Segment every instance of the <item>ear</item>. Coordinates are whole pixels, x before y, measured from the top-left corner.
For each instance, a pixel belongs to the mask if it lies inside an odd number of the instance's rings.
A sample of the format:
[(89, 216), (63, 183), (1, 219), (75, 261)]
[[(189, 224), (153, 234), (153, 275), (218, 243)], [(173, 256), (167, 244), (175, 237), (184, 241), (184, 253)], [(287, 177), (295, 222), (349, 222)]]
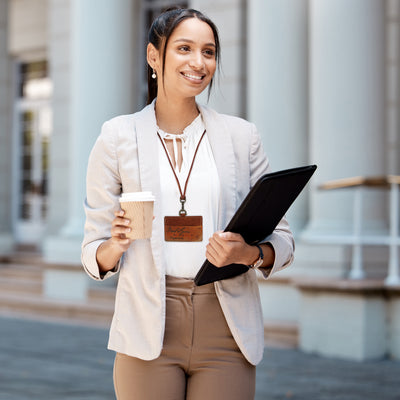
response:
[(152, 43), (149, 43), (147, 46), (147, 61), (151, 68), (155, 69), (157, 71), (159, 70), (160, 64), (160, 56), (159, 52)]

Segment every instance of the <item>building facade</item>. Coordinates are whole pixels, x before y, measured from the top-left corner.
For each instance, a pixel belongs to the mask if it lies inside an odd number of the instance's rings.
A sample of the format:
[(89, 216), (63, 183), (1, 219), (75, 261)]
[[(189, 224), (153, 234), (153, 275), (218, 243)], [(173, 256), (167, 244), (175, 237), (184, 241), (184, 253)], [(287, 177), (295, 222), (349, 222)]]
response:
[[(309, 164), (318, 164), (318, 172), (287, 214), (297, 241), (295, 264), (269, 285), (261, 285), (266, 320), (293, 323), (300, 327), (300, 346), (306, 350), (345, 356), (351, 351), (336, 345), (323, 343), (317, 338), (324, 335), (322, 327), (306, 314), (311, 311), (316, 288), (295, 283), (298, 278), (334, 282), (353, 276), (359, 284), (372, 278), (382, 282), (389, 276), (388, 265), (391, 259), (392, 287), (398, 286), (398, 233), (394, 232), (395, 242), (378, 239), (389, 237), (391, 214), (387, 186), (327, 191), (320, 190), (319, 185), (328, 181), (344, 178), (400, 175), (399, 91), (400, 71), (400, 0), (190, 0), (171, 3), (199, 9), (209, 16), (220, 29), (222, 49), (222, 72), (208, 104), (221, 112), (241, 116), (257, 124), (274, 171)], [(154, 16), (172, 1), (150, 0), (0, 0), (0, 254), (9, 254), (20, 246), (35, 246), (48, 264), (79, 264), (84, 218), (85, 177), (88, 155), (104, 121), (116, 115), (135, 112), (144, 105), (146, 93), (145, 70), (145, 50), (147, 30)], [(369, 311), (360, 320), (360, 341), (368, 339), (364, 326), (379, 324), (383, 326), (379, 334), (391, 338), (374, 346), (374, 352), (362, 349), (351, 357), (360, 359), (389, 354), (400, 358), (400, 344), (394, 338), (400, 331), (400, 309), (394, 288), (390, 293), (391, 301), (387, 303), (387, 285), (378, 283), (373, 292), (364, 291), (340, 293), (341, 298), (348, 296)], [(355, 215), (361, 208), (362, 234), (378, 240), (355, 240)], [(379, 319), (380, 310), (390, 314), (390, 325)], [(336, 301), (333, 295), (321, 313), (329, 312)], [(279, 307), (268, 307), (270, 301), (278, 303)], [(309, 331), (320, 333), (309, 339)], [(200, 96), (199, 102), (207, 102), (206, 96)], [(361, 315), (360, 309), (354, 308), (354, 313)]]

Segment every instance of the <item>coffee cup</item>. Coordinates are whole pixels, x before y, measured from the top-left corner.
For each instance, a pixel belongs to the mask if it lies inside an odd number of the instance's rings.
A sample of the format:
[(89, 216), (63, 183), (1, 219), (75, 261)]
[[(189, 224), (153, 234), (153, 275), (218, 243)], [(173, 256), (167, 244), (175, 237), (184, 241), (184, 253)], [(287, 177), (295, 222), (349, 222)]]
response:
[(152, 231), (153, 212), (154, 202), (155, 199), (151, 192), (145, 191), (143, 192), (136, 192), (122, 193), (119, 200), (121, 208), (125, 213), (123, 216), (131, 221), (130, 225), (131, 231), (126, 233), (126, 237), (136, 240), (137, 239), (146, 239), (151, 237)]

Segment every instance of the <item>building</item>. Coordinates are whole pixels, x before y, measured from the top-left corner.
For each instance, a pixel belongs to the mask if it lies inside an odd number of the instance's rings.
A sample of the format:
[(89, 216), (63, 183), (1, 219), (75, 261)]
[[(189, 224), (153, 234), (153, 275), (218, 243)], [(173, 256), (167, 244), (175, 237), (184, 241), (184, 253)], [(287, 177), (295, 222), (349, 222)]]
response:
[[(209, 104), (220, 111), (242, 116), (256, 123), (262, 135), (266, 151), (275, 170), (315, 163), (319, 168), (307, 189), (287, 214), (297, 240), (295, 265), (261, 288), (266, 322), (286, 324), (298, 328), (300, 348), (322, 354), (364, 359), (388, 355), (400, 358), (400, 311), (398, 257), (399, 246), (398, 229), (389, 238), (389, 220), (398, 224), (396, 196), (398, 185), (395, 180), (391, 210), (387, 205), (389, 201), (387, 186), (329, 191), (320, 190), (318, 185), (331, 180), (353, 177), (385, 177), (400, 174), (399, 92), (400, 70), (400, 1), (396, 0), (190, 0), (174, 2), (202, 10), (215, 21), (221, 32), (223, 73)], [(78, 265), (84, 218), (82, 205), (85, 189), (85, 174), (88, 155), (104, 121), (116, 115), (137, 111), (144, 103), (146, 86), (144, 57), (146, 33), (152, 17), (171, 1), (148, 0), (0, 0), (0, 254), (8, 254), (21, 245), (35, 245), (47, 264)], [(362, 226), (354, 226), (353, 216), (361, 212)], [(79, 279), (75, 269), (72, 279)]]

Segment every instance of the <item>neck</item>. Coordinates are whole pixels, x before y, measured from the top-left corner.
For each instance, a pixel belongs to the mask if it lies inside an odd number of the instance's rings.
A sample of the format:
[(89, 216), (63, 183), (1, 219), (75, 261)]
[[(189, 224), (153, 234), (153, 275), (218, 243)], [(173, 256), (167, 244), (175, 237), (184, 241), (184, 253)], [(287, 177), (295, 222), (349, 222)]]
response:
[(167, 99), (164, 97), (157, 97), (155, 109), (157, 124), (163, 131), (174, 134), (181, 134), (186, 127), (196, 118), (199, 113), (194, 97), (192, 98), (178, 100), (176, 99)]

